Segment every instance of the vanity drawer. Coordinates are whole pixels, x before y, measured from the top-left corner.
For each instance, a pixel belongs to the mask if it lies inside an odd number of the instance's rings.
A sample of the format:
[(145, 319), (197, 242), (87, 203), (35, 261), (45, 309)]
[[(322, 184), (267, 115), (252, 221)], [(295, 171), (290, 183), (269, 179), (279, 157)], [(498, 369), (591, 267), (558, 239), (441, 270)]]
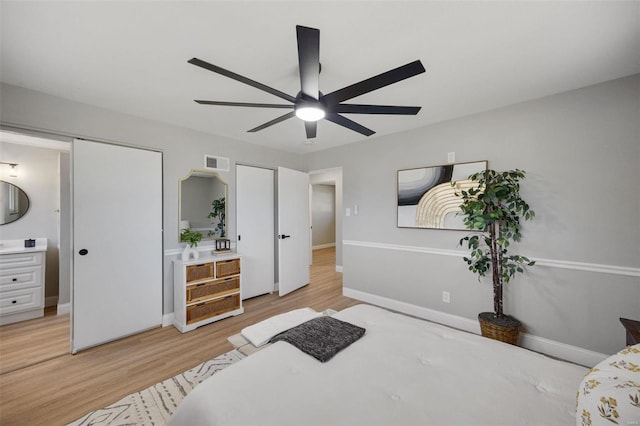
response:
[(43, 264), (43, 254), (40, 252), (35, 252), (33, 253), (28, 253), (8, 254), (0, 256), (0, 271), (4, 271), (6, 269), (23, 267), (28, 266), (37, 266)]
[(240, 308), (240, 294), (234, 294), (225, 297), (202, 303), (190, 306), (187, 306), (186, 311), (187, 324), (193, 323), (223, 314)]
[(240, 274), (240, 258), (235, 258), (237, 259), (232, 259), (224, 261), (216, 261), (216, 278), (220, 278)]
[(186, 268), (186, 283), (197, 281), (209, 279), (214, 279), (213, 271), (214, 272), (213, 262), (209, 263), (206, 263), (194, 265), (188, 265)]
[(42, 289), (39, 287), (9, 291), (0, 293), (0, 315), (10, 314), (16, 312), (20, 312), (32, 309), (38, 309), (43, 308)]
[(0, 270), (0, 292), (11, 290), (15, 290), (23, 288), (34, 287), (39, 287), (41, 284), (41, 279), (42, 269), (39, 265), (35, 267), (28, 267), (5, 269), (4, 268)]
[(187, 304), (194, 303), (203, 300), (210, 299), (214, 297), (241, 291), (240, 290), (240, 280), (239, 276), (193, 285), (186, 286), (186, 300)]

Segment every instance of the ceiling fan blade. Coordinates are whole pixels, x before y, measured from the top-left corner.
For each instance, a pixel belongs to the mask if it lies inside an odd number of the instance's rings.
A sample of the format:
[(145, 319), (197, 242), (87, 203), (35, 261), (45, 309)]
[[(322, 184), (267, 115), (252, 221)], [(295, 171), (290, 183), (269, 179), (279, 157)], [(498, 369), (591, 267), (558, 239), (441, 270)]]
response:
[(295, 112), (293, 111), (284, 115), (265, 123), (255, 128), (248, 130), (248, 132), (255, 132), (259, 131), (276, 124), (286, 120), (295, 116)]
[(296, 98), (278, 90), (265, 85), (230, 71), (196, 58), (193, 58), (187, 62), (219, 74), (243, 83), (291, 102), (295, 104)]
[(338, 90), (322, 96), (322, 101), (327, 105), (334, 105), (344, 101), (381, 88), (425, 72), (425, 69), (419, 60), (418, 60), (402, 66), (370, 78)]
[(249, 107), (274, 108), (292, 109), (295, 105), (275, 104), (253, 103), (231, 102), (219, 101), (195, 100), (198, 104), (211, 105), (226, 106)]
[(415, 115), (420, 111), (421, 107), (411, 106), (396, 106), (374, 105), (344, 104), (339, 104), (332, 107), (328, 108), (329, 111), (339, 113), (368, 114), (404, 115)]
[(315, 138), (317, 133), (317, 121), (304, 121), (307, 138), (308, 139)]
[(374, 134), (374, 131), (363, 126), (351, 120), (336, 113), (326, 113), (325, 119), (330, 121), (366, 136), (370, 136)]
[(298, 54), (301, 88), (301, 92), (308, 97), (318, 100), (319, 96), (319, 45), (320, 33), (318, 29), (310, 28), (298, 25), (296, 27), (298, 48)]

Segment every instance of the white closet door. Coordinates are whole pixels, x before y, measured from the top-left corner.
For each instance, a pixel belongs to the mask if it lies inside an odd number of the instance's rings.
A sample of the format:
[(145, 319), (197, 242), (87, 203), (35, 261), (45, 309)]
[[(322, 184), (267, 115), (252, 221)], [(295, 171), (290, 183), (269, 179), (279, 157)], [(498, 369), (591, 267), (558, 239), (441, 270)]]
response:
[(237, 252), (242, 255), (242, 300), (275, 291), (275, 286), (275, 223), (274, 171), (269, 169), (238, 165), (236, 171)]
[(73, 223), (72, 348), (73, 352), (161, 325), (162, 321), (163, 267), (162, 238), (162, 154), (158, 152), (80, 140), (74, 140), (72, 149)]
[(310, 225), (309, 202), (309, 175), (303, 172), (279, 167), (278, 172), (278, 261), (279, 295), (283, 296), (309, 283), (310, 279), (309, 265), (310, 261)]

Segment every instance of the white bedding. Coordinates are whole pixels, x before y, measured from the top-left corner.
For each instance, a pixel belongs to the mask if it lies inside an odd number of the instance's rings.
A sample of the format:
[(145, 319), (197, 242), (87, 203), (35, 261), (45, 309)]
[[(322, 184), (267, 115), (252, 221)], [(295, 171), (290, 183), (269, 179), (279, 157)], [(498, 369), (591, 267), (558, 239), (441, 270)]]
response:
[(365, 335), (326, 363), (321, 363), (285, 342), (278, 342), (225, 369), (198, 386), (184, 399), (171, 420), (171, 425), (351, 425), (575, 425), (576, 392), (587, 368), (555, 360), (524, 349), (366, 305), (359, 305), (339, 312), (334, 317), (363, 327), (367, 330)]

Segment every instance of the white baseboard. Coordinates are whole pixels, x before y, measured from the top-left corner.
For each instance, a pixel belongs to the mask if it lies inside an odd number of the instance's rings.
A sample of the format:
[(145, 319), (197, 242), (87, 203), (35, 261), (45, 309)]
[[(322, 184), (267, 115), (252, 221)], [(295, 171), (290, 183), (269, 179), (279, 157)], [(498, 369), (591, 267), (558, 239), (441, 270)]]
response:
[(162, 327), (165, 327), (173, 325), (174, 315), (173, 311), (172, 313), (166, 314), (163, 315), (162, 322)]
[(71, 304), (69, 303), (66, 303), (62, 304), (58, 304), (57, 307), (57, 314), (58, 316), (62, 315), (69, 314), (71, 310)]
[[(480, 334), (480, 327), (478, 321), (439, 311), (403, 302), (377, 295), (343, 287), (343, 295), (358, 300), (420, 318), (476, 334)], [(589, 367), (594, 366), (609, 356), (582, 348), (528, 334), (522, 332), (520, 345), (528, 349)]]
[(336, 265), (336, 272), (342, 273), (343, 271), (343, 266), (341, 265)]
[(329, 243), (325, 244), (317, 245), (312, 246), (312, 250), (322, 249), (327, 248), (334, 247), (336, 246), (335, 242), (333, 243)]

